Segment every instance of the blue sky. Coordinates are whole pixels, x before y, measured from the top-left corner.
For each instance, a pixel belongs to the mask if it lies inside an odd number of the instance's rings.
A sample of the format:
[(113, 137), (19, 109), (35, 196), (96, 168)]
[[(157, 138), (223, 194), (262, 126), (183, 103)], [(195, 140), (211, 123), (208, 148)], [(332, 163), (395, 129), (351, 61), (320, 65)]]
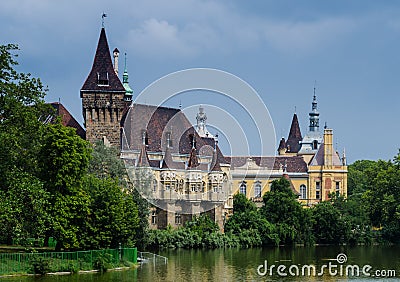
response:
[[(108, 16), (105, 21), (106, 30), (111, 50), (117, 47), (123, 53), (127, 53), (131, 87), (138, 93), (155, 80), (172, 72), (190, 68), (213, 68), (230, 72), (246, 81), (258, 92), (268, 109), (274, 123), (277, 137), (287, 136), (292, 116), (296, 108), (303, 135), (306, 133), (315, 80), (322, 125), (326, 122), (334, 131), (335, 144), (340, 152), (345, 148), (349, 163), (359, 159), (390, 159), (398, 152), (400, 136), (399, 114), (400, 70), (400, 1), (341, 0), (329, 1), (208, 1), (186, 0), (115, 1), (95, 0), (83, 1), (15, 0), (0, 2), (0, 44), (17, 43), (20, 47), (18, 69), (40, 78), (49, 89), (46, 101), (61, 101), (81, 123), (82, 119), (79, 91), (90, 70), (101, 26), (101, 15), (104, 11)], [(183, 108), (191, 103), (183, 99)], [(202, 104), (212, 104), (209, 99)], [(207, 121), (212, 124), (212, 115)]]

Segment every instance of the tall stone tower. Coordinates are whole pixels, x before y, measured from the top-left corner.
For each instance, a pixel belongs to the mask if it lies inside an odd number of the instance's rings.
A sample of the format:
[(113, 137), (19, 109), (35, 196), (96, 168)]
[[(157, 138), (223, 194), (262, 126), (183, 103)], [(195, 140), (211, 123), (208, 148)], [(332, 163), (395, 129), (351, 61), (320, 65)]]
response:
[[(80, 91), (80, 95), (82, 99), (83, 116), (86, 129), (86, 139), (92, 143), (98, 140), (103, 140), (105, 144), (109, 144), (113, 146), (120, 146), (120, 129), (124, 114), (131, 102), (124, 99), (126, 91), (123, 85), (118, 77), (117, 72), (113, 65), (104, 27), (102, 27), (94, 59), (93, 65), (89, 74)], [(114, 52), (118, 51), (117, 48)]]

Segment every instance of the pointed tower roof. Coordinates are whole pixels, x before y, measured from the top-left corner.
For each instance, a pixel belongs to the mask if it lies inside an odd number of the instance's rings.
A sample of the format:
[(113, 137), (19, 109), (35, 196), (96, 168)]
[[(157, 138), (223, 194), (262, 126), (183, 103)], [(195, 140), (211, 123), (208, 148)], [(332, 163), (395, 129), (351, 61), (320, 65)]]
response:
[(92, 68), (88, 76), (81, 89), (81, 98), (82, 96), (82, 92), (114, 92), (125, 93), (125, 89), (122, 84), (115, 72), (112, 62), (108, 43), (104, 27), (101, 30)]
[(290, 177), (289, 176), (285, 171), (284, 174), (282, 176), (290, 182), (290, 188), (292, 191), (296, 196), (300, 196), (300, 195), (299, 191), (298, 193), (294, 186), (292, 182)]
[(298, 152), (300, 148), (300, 144), (299, 142), (303, 139), (301, 133), (297, 115), (298, 114), (294, 113), (288, 138), (286, 142), (286, 145), (288, 149), (288, 152), (294, 153)]
[(164, 156), (161, 169), (166, 169), (170, 168), (170, 169), (174, 168), (173, 165), (173, 161), (170, 147), (168, 145), (165, 150)]
[(220, 163), (218, 155), (218, 150), (217, 152), (218, 146), (218, 140), (216, 139), (214, 139), (214, 147), (212, 159), (210, 166), (210, 171), (214, 171), (217, 172), (222, 171), (220, 165)]
[(147, 152), (146, 145), (143, 144), (141, 148), (141, 149), (138, 160), (137, 167), (150, 167), (149, 157), (148, 156)]
[(197, 151), (194, 145), (191, 150), (188, 162), (188, 169), (196, 169), (199, 165), (198, 159), (197, 156)]
[(282, 137), (279, 144), (278, 148), (278, 152), (281, 150), (286, 148), (286, 142), (284, 137)]

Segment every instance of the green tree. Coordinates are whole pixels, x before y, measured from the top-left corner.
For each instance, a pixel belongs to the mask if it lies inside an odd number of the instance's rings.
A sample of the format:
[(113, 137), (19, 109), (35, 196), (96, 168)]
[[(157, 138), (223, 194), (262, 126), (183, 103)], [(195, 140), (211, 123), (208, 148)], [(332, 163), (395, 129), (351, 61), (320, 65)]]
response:
[(28, 174), (16, 172), (6, 191), (0, 191), (0, 231), (0, 242), (11, 244), (14, 239), (18, 242), (22, 242), (28, 238), (42, 238), (48, 228), (47, 224), (48, 218), (47, 208), (49, 204), (49, 193), (43, 189), (43, 184), (36, 178)]
[(312, 238), (305, 238), (307, 233), (310, 237), (311, 220), (308, 212), (305, 211), (297, 200), (298, 196), (294, 194), (290, 187), (290, 181), (283, 177), (272, 182), (270, 191), (265, 193), (263, 197), (264, 206), (260, 210), (261, 214), (270, 222), (276, 225), (278, 235), (281, 241), (286, 244), (292, 244), (296, 242), (301, 243), (306, 243), (312, 241)]
[(269, 222), (265, 217), (261, 216), (254, 203), (247, 199), (244, 194), (239, 193), (234, 195), (233, 200), (233, 215), (230, 216), (226, 222), (224, 228), (225, 233), (229, 236), (238, 236), (240, 239), (240, 244), (245, 247), (265, 245), (275, 245), (279, 244), (279, 239), (274, 225)]
[(89, 165), (88, 173), (96, 175), (99, 178), (109, 178), (121, 180), (121, 184), (125, 180), (127, 175), (123, 161), (119, 157), (120, 151), (115, 147), (109, 147), (105, 146), (103, 142), (97, 141), (94, 146)]
[(122, 191), (121, 187), (116, 180), (109, 178), (100, 179), (92, 175), (88, 175), (85, 179), (83, 186), (86, 188), (90, 197), (90, 214), (87, 221), (87, 226), (86, 230), (84, 247), (88, 249), (111, 248), (119, 247), (119, 244), (126, 245), (134, 245), (136, 237), (136, 232), (139, 222), (137, 207), (131, 196)]
[(40, 169), (40, 176), (44, 184), (45, 189), (51, 194), (49, 212), (51, 216), (51, 220), (49, 224), (51, 227), (47, 237), (52, 236), (56, 238), (58, 244), (57, 248), (74, 249), (81, 248), (84, 237), (85, 223), (90, 212), (89, 206), (90, 202), (89, 196), (83, 185), (83, 178), (87, 171), (91, 150), (88, 142), (80, 138), (72, 128), (65, 127), (59, 123), (48, 125), (41, 143), (40, 157), (39, 161)]
[(349, 232), (349, 227), (341, 216), (339, 210), (330, 202), (326, 201), (320, 203), (312, 208), (313, 214), (315, 221), (314, 228), (313, 228), (317, 243), (332, 244), (337, 244), (342, 243), (346, 241), (346, 237)]
[(37, 172), (38, 149), (40, 148), (41, 135), (44, 127), (42, 118), (51, 112), (50, 107), (44, 103), (45, 90), (40, 80), (35, 78), (31, 78), (30, 74), (20, 73), (13, 68), (18, 64), (14, 54), (18, 49), (17, 45), (9, 44), (7, 45), (0, 45), (0, 161), (0, 188), (4, 190), (8, 190), (9, 182), (13, 178), (9, 175), (18, 172), (34, 174)]

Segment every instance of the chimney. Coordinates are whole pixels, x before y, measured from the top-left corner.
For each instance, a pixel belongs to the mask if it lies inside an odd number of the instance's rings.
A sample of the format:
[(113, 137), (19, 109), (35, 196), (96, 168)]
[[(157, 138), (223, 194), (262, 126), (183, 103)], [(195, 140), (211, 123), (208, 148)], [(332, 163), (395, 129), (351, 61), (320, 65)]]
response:
[(116, 47), (113, 52), (114, 62), (114, 70), (117, 75), (118, 75), (118, 65), (119, 51)]
[(327, 129), (327, 127), (324, 131), (324, 137), (323, 135), (324, 141), (324, 165), (327, 166), (332, 166), (333, 145), (333, 133), (332, 129)]

